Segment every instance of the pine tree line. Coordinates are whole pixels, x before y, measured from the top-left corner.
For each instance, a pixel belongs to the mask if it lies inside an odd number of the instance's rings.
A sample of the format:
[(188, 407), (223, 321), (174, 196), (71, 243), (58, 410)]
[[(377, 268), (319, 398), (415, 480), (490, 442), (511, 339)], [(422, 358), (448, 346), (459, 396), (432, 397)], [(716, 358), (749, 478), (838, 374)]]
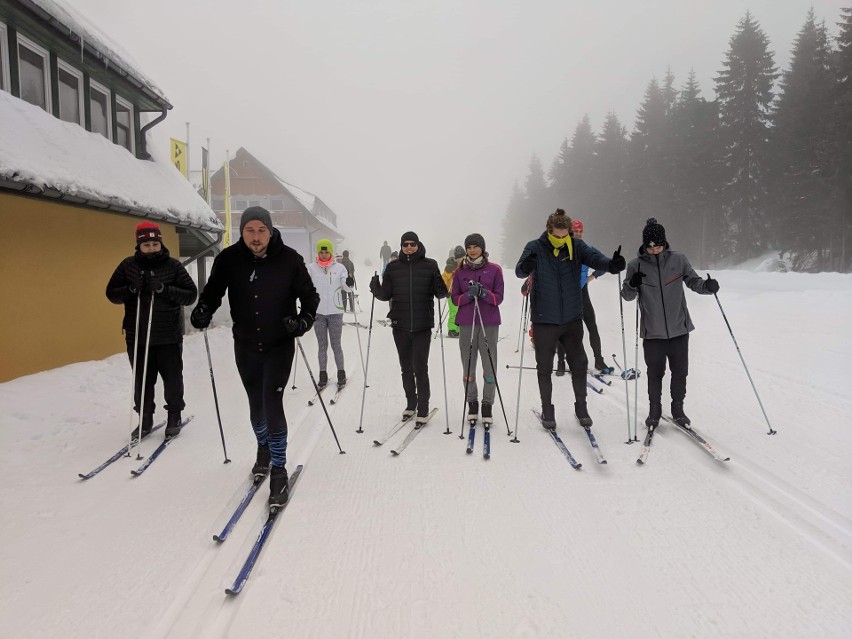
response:
[[(545, 216), (558, 206), (589, 222), (594, 244), (608, 249), (637, 236), (647, 217), (657, 217), (677, 240), (677, 249), (686, 252), (699, 268), (740, 262), (773, 251), (796, 271), (852, 271), (852, 7), (841, 9), (838, 37), (831, 39), (824, 21), (818, 22), (811, 8), (793, 46), (790, 67), (781, 74), (774, 64), (770, 44), (758, 22), (749, 12), (737, 25), (715, 84), (716, 100), (704, 99), (693, 70), (679, 89), (669, 69), (662, 81), (650, 80), (630, 135), (614, 113), (607, 114), (600, 133), (593, 132), (588, 115), (578, 124), (569, 143), (566, 138), (546, 175), (539, 157), (533, 156), (523, 188), (515, 183), (503, 225), (503, 254), (507, 263), (520, 254), (524, 242), (540, 233)], [(626, 254), (636, 247), (625, 245)]]

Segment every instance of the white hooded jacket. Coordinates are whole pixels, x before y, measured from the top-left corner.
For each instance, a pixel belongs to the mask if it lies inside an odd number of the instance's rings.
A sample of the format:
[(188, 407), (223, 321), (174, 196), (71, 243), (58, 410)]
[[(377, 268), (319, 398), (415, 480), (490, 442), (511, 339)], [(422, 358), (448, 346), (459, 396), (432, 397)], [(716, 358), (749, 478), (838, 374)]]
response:
[(314, 261), (307, 265), (307, 270), (320, 297), (320, 303), (316, 314), (328, 315), (343, 314), (343, 306), (342, 291), (352, 291), (346, 284), (348, 273), (346, 269), (342, 264), (335, 262), (325, 268)]

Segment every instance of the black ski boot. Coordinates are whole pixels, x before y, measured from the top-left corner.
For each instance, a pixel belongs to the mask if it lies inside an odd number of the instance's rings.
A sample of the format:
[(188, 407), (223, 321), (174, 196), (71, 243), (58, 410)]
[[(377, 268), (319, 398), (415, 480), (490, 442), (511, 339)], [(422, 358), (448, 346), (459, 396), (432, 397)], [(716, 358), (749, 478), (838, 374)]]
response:
[(256, 461), (252, 469), (252, 473), (256, 478), (260, 478), (266, 475), (269, 471), (271, 460), (271, 453), (268, 443), (263, 445), (258, 445)]
[(481, 407), (481, 413), (483, 424), (486, 429), (490, 427), (493, 423), (492, 414), (492, 404), (483, 403)]
[(327, 371), (319, 371), (319, 378), (317, 383), (318, 389), (323, 389), (327, 386), (328, 382), (328, 376)]
[(347, 379), (346, 375), (345, 370), (337, 370), (337, 385), (339, 389), (344, 387), (346, 385)]
[(559, 357), (558, 360), (557, 367), (555, 373), (556, 376), (564, 376), (566, 373), (566, 362), (564, 357)]
[(468, 401), (468, 414), (467, 416), (468, 422), (476, 422), (478, 418), (479, 410), (479, 405), (478, 401)]
[(608, 366), (602, 357), (596, 357), (594, 367), (602, 374), (610, 374), (614, 371), (613, 367)]
[(424, 426), (427, 422), (429, 418), (429, 406), (423, 407), (418, 407), (416, 421), (415, 425), (415, 429), (418, 429)]
[[(142, 417), (142, 422), (141, 433), (142, 439), (146, 437), (152, 432), (153, 426), (153, 414), (145, 413)], [(133, 428), (131, 435), (133, 440), (137, 439), (139, 435), (139, 428), (137, 423), (137, 426)]]
[(672, 402), (671, 409), (673, 421), (678, 425), (684, 427), (689, 427), (691, 423), (690, 419), (684, 412), (682, 402)]
[(593, 419), (589, 416), (586, 401), (575, 402), (575, 414), (578, 419), (580, 425), (586, 430), (590, 429), (593, 424)]
[(661, 420), (662, 410), (661, 404), (658, 400), (657, 402), (651, 402), (649, 408), (649, 414), (645, 421), (646, 428), (656, 428), (659, 424), (660, 418)]
[(555, 410), (553, 404), (542, 405), (541, 422), (543, 427), (548, 430), (556, 430)]
[(181, 412), (169, 412), (164, 435), (167, 439), (177, 436), (181, 430)]
[(281, 507), (287, 503), (289, 496), (288, 474), (285, 467), (280, 467), (272, 465), (270, 475), (270, 492), (269, 503), (270, 507)]

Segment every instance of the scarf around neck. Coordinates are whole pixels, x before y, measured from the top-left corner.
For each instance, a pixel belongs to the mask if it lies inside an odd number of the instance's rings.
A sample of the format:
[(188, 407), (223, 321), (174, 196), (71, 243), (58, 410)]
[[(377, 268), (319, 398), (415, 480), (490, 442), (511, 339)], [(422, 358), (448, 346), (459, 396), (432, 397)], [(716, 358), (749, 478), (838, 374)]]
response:
[(487, 264), (487, 260), (484, 253), (476, 259), (472, 261), (469, 257), (465, 257), (465, 266), (471, 270), (477, 270), (481, 268)]
[(549, 232), (546, 233), (550, 244), (554, 247), (553, 254), (558, 257), (559, 251), (563, 246), (567, 246), (569, 260), (573, 260), (573, 247), (570, 235), (560, 238), (553, 235)]

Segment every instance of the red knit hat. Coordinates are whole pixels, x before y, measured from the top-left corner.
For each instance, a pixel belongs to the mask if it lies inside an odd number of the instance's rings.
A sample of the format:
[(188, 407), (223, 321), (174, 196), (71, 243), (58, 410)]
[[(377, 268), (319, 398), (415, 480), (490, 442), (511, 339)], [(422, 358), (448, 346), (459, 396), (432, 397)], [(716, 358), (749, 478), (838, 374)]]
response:
[(152, 241), (162, 242), (162, 235), (158, 225), (149, 221), (144, 221), (137, 225), (135, 232), (137, 246), (143, 242)]
[(582, 231), (584, 230), (584, 226), (582, 221), (578, 219), (574, 218), (572, 221), (572, 230), (577, 231)]

